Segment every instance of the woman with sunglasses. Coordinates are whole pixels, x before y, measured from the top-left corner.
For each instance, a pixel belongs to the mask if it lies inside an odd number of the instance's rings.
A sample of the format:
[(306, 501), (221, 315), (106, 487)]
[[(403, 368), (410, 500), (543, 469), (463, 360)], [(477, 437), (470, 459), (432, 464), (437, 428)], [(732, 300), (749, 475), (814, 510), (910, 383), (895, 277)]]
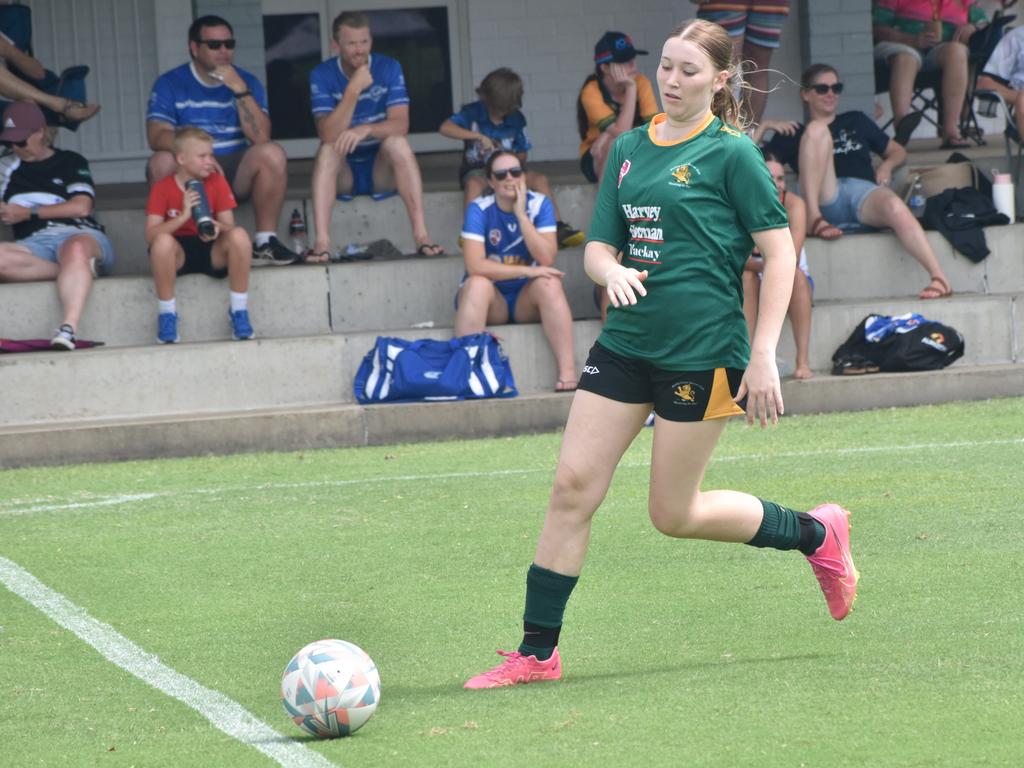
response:
[[(803, 73), (801, 94), (811, 119), (807, 125), (783, 124), (765, 148), (799, 173), (801, 190), (807, 207), (808, 234), (828, 240), (839, 239), (845, 229), (868, 228), (893, 230), (906, 250), (918, 261), (929, 277), (929, 283), (919, 294), (920, 300), (950, 297), (952, 289), (920, 224), (906, 205), (889, 187), (893, 172), (906, 161), (906, 150), (889, 137), (865, 114), (858, 111), (838, 112), (839, 97), (844, 87), (835, 69), (827, 64), (814, 64)], [(881, 161), (875, 168), (871, 154), (880, 155)]]
[(462, 233), (466, 272), (456, 297), (455, 336), (482, 333), (487, 325), (540, 322), (556, 360), (558, 370), (555, 391), (570, 392), (576, 388), (571, 311), (562, 284), (564, 273), (554, 267), (558, 247), (556, 239), (557, 223), (550, 198), (527, 189), (524, 170), (517, 155), (509, 150), (498, 150), (491, 154), (485, 165), (486, 176), (494, 194), (479, 197), (467, 206)]
[[(747, 421), (773, 424), (783, 409), (775, 351), (791, 290), (796, 259), (784, 209), (758, 149), (736, 125), (740, 108), (731, 90), (736, 77), (730, 40), (723, 27), (694, 19), (676, 29), (663, 46), (656, 78), (664, 111), (646, 125), (624, 133), (614, 143), (598, 196), (585, 250), (585, 267), (594, 281), (605, 286), (613, 307), (586, 364), (568, 417), (545, 522), (527, 578), (522, 644), (496, 667), (467, 681), (466, 689), (490, 688), (561, 678), (562, 666), (558, 645), (564, 610), (580, 574), (590, 538), (592, 519), (606, 493), (618, 463), (641, 429), (653, 405), (656, 416), (651, 453), (648, 513), (656, 529), (669, 537), (700, 539), (798, 551), (808, 557), (834, 619), (845, 618), (855, 597), (857, 576), (849, 550), (848, 511), (828, 503), (805, 514), (736, 490), (701, 491), (703, 476), (728, 417), (744, 413), (736, 403), (746, 400)], [(749, 343), (742, 308), (742, 270), (754, 243), (765, 259), (759, 316), (753, 343)], [(622, 645), (612, 652), (630, 654), (638, 643), (620, 617), (608, 617), (623, 626)], [(679, 579), (681, 594), (700, 576)], [(635, 581), (635, 571), (621, 575)]]

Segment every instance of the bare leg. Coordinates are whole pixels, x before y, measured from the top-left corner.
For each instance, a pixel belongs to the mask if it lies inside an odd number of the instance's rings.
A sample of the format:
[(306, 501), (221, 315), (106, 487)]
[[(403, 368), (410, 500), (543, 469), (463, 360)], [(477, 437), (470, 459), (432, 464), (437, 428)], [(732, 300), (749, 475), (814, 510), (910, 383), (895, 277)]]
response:
[(753, 68), (748, 72), (744, 72), (744, 80), (749, 84), (750, 88), (744, 89), (745, 107), (753, 123), (760, 123), (768, 97), (769, 77), (768, 69), (774, 49), (769, 48), (746, 41), (743, 46), (742, 55), (744, 60), (752, 62)]
[(813, 231), (814, 224), (821, 215), (820, 204), (834, 199), (838, 189), (833, 157), (833, 142), (829, 127), (824, 121), (812, 120), (806, 127), (799, 147), (800, 184), (807, 207), (807, 218)]
[(10, 242), (0, 243), (0, 283), (18, 282), (48, 281), (57, 279), (60, 269), (59, 265), (36, 256), (25, 246)]
[(244, 293), (248, 291), (252, 260), (252, 244), (248, 234), (244, 228), (237, 226), (222, 232), (214, 243), (211, 253), (211, 264), (218, 269), (227, 268), (230, 291), (237, 293)]
[(63, 322), (77, 329), (93, 283), (90, 261), (101, 256), (100, 244), (89, 235), (78, 235), (65, 241), (59, 251), (60, 270), (57, 280), (57, 287), (64, 313)]
[(590, 151), (593, 161), (593, 166), (599, 184), (602, 180), (609, 151), (614, 140), (609, 134), (605, 132), (598, 137), (591, 146)]
[(556, 359), (558, 370), (558, 384), (575, 382), (577, 378), (574, 359), (572, 315), (561, 280), (553, 277), (539, 277), (531, 280), (522, 290), (516, 303), (515, 318), (517, 322), (534, 322), (539, 317), (549, 345)]
[(78, 105), (64, 97), (46, 93), (18, 77), (4, 66), (0, 66), (0, 95), (12, 100), (28, 100), (62, 115), (71, 120), (82, 121), (89, 119), (99, 111), (100, 107), (94, 104), (84, 105)]
[(162, 234), (156, 236), (150, 246), (150, 259), (155, 291), (158, 300), (169, 301), (175, 297), (176, 273), (184, 264), (184, 252), (181, 246), (171, 234)]
[(316, 155), (312, 177), (312, 190), (315, 239), (311, 254), (307, 256), (306, 261), (326, 261), (328, 257), (322, 257), (313, 254), (329, 253), (331, 249), (330, 232), (331, 214), (338, 190), (338, 180), (341, 167), (348, 164), (338, 153), (331, 144), (321, 144)]
[(569, 576), (579, 576), (585, 558), (593, 516), (605, 496), (615, 469), (623, 454), (641, 428), (650, 411), (651, 404), (623, 404), (580, 389), (575, 394), (566, 426), (547, 513), (533, 560), (538, 566)]
[(869, 194), (862, 206), (860, 219), (863, 223), (876, 228), (891, 228), (900, 240), (904, 247), (921, 265), (930, 277), (940, 280), (948, 286), (948, 281), (934, 253), (920, 224), (907, 207), (891, 190), (880, 187)]
[(251, 146), (245, 153), (239, 165), (234, 181), (233, 190), (239, 199), (251, 199), (254, 210), (256, 231), (277, 232), (278, 225), (286, 191), (287, 179), (287, 157), (283, 149), (279, 144), (270, 142)]
[[(422, 177), (417, 161), (406, 137), (402, 136), (389, 136), (382, 141), (374, 170), (374, 182), (389, 170), (396, 188), (406, 207), (416, 245), (433, 244), (426, 226), (423, 206)], [(382, 185), (381, 189), (392, 188)], [(386, 168), (377, 168), (383, 164)]]
[(964, 44), (957, 42), (944, 43), (939, 49), (937, 56), (942, 72), (942, 134), (945, 141), (962, 139), (959, 127), (960, 117), (964, 104), (968, 82), (968, 49)]
[(483, 177), (471, 175), (466, 177), (464, 184), (464, 208), (477, 198), (485, 194), (489, 188), (487, 181)]
[(894, 123), (899, 120), (910, 112), (914, 81), (920, 68), (918, 61), (913, 55), (902, 53), (889, 57), (890, 79), (889, 87)]
[(809, 363), (809, 347), (811, 331), (812, 303), (812, 296), (810, 284), (802, 270), (798, 268), (795, 272), (793, 290), (788, 310), (788, 315), (791, 323), (796, 349), (796, 356), (794, 376), (797, 379), (810, 379), (813, 375)]
[(453, 333), (458, 337), (484, 332), (487, 324), (503, 324), (508, 322), (508, 313), (507, 304), (490, 279), (475, 275), (467, 278), (460, 292)]

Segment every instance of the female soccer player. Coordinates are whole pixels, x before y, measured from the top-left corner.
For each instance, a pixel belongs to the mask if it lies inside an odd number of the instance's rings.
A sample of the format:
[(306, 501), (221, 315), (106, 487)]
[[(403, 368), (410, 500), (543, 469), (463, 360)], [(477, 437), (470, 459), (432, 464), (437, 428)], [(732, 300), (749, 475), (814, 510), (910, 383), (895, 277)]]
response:
[[(585, 255), (587, 273), (607, 290), (612, 306), (602, 333), (592, 349), (571, 406), (546, 518), (527, 581), (523, 643), (496, 667), (467, 681), (465, 688), (487, 688), (561, 678), (562, 666), (557, 647), (564, 609), (582, 568), (594, 513), (604, 497), (615, 468), (654, 405), (655, 417), (648, 510), (654, 526), (665, 535), (800, 550), (810, 562), (834, 619), (842, 620), (851, 609), (858, 577), (850, 554), (848, 511), (829, 503), (804, 514), (738, 491), (700, 491), (700, 482), (728, 416), (744, 413), (736, 404), (746, 398), (747, 422), (774, 423), (784, 408), (774, 354), (794, 278), (795, 256), (786, 216), (758, 148), (732, 124), (739, 116), (733, 93), (732, 44), (723, 28), (695, 19), (678, 27), (664, 44), (657, 78), (663, 109), (648, 125), (631, 130), (616, 139), (599, 193)], [(754, 243), (765, 260), (758, 322), (751, 350), (742, 313), (741, 272)], [(614, 257), (623, 249), (622, 265)]]

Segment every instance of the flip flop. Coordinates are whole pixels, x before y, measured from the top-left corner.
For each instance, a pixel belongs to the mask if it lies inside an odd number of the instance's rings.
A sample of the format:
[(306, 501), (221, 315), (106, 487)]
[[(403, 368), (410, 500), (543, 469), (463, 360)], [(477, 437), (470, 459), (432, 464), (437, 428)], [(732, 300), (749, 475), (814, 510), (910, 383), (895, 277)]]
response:
[(441, 246), (433, 243), (421, 243), (417, 248), (416, 253), (418, 256), (425, 257), (435, 257), (444, 255), (445, 251)]
[(330, 262), (331, 258), (330, 252), (326, 250), (322, 251), (315, 251), (311, 249), (305, 252), (302, 256), (302, 261), (305, 263), (326, 263)]
[(918, 298), (922, 300), (930, 300), (950, 297), (953, 293), (952, 288), (946, 280), (940, 277), (932, 277), (929, 283), (919, 294)]
[(576, 391), (578, 384), (575, 380), (557, 380), (554, 391), (557, 393), (570, 393)]
[(940, 149), (944, 150), (949, 149), (964, 149), (972, 147), (972, 143), (969, 139), (962, 137), (945, 138), (940, 145)]
[(823, 216), (819, 216), (813, 223), (810, 229), (810, 235), (828, 241), (832, 241), (840, 238), (843, 234), (841, 229), (827, 221)]
[(924, 115), (922, 111), (918, 111), (907, 114), (894, 124), (894, 141), (902, 146), (906, 146), (914, 132), (920, 123)]

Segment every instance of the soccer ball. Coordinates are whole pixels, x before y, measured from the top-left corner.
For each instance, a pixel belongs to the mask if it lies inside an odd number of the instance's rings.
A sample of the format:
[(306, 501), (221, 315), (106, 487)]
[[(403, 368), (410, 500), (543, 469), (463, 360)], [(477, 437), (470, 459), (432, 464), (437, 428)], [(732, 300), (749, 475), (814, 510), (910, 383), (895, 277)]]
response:
[(361, 648), (350, 642), (334, 639), (325, 639), (308, 644), (297, 653), (286, 666), (281, 683), (281, 695), (283, 706), (296, 725), (318, 738), (332, 738), (351, 735), (370, 719), (379, 704), (381, 694), (379, 673), (373, 661)]

